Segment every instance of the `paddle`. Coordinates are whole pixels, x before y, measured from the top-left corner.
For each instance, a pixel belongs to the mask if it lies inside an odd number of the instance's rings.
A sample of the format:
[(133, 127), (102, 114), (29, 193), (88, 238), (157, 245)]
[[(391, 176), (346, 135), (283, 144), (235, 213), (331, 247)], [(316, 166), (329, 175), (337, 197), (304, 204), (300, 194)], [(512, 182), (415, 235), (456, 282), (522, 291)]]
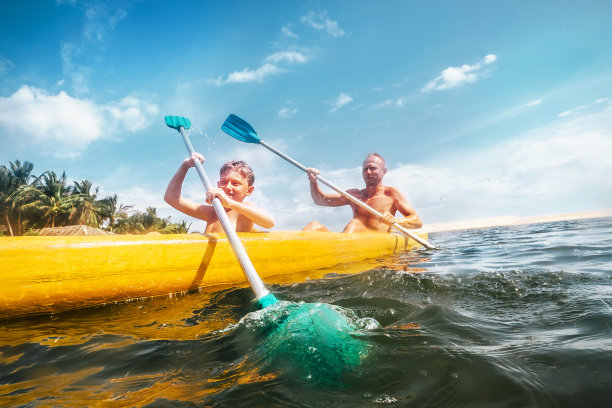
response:
[[(256, 302), (263, 308), (278, 302), (275, 296), (266, 289), (261, 279), (257, 273), (226, 213), (219, 198), (215, 197), (212, 202), (215, 211), (221, 223), (222, 227), (239, 262), (245, 276), (256, 296)], [(185, 130), (191, 128), (191, 123), (188, 118), (176, 116), (166, 116), (165, 121), (167, 126), (177, 130), (181, 135), (188, 151), (190, 155), (195, 152)], [(212, 186), (199, 160), (195, 160), (195, 167), (206, 191), (208, 191)]]
[[(246, 326), (252, 324), (263, 329), (268, 335), (261, 349), (265, 360), (282, 367), (289, 365), (291, 369), (297, 369), (301, 378), (322, 383), (336, 383), (342, 381), (345, 374), (354, 371), (369, 354), (370, 345), (356, 337), (361, 334), (357, 316), (352, 312), (339, 307), (321, 303), (281, 302), (265, 288), (229, 220), (220, 200), (215, 198), (212, 203), (233, 250), (252, 289), (262, 310), (245, 316), (241, 321), (245, 321)], [(165, 119), (167, 126), (179, 131), (190, 154), (195, 152), (185, 131), (192, 126), (188, 118), (166, 115)], [(211, 184), (200, 162), (195, 159), (195, 167), (206, 190), (210, 188)]]
[[(307, 172), (307, 168), (290, 157), (277, 150), (268, 144), (259, 137), (253, 127), (247, 122), (234, 114), (230, 114), (222, 126), (222, 130), (236, 139), (243, 142), (259, 144), (276, 154), (305, 172)], [(321, 182), (348, 199), (355, 204), (377, 216), (382, 217), (381, 213), (337, 187), (319, 175), (315, 177)], [(396, 223), (391, 226), (404, 235), (413, 239), (429, 249), (436, 249), (436, 247), (407, 229)]]

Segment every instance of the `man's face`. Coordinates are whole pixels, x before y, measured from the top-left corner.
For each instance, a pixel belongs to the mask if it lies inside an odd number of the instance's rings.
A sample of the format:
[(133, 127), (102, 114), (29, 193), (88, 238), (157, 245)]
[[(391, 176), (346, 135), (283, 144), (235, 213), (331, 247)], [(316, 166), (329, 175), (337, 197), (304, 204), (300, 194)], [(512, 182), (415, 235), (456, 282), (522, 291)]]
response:
[(249, 186), (247, 178), (232, 169), (226, 171), (222, 174), (218, 183), (218, 187), (222, 189), (229, 197), (236, 201), (242, 202), (244, 198), (252, 193), (254, 186)]
[(362, 171), (362, 175), (367, 187), (368, 186), (373, 186), (377, 185), (382, 182), (383, 177), (387, 171), (383, 160), (376, 156), (367, 156), (363, 163)]

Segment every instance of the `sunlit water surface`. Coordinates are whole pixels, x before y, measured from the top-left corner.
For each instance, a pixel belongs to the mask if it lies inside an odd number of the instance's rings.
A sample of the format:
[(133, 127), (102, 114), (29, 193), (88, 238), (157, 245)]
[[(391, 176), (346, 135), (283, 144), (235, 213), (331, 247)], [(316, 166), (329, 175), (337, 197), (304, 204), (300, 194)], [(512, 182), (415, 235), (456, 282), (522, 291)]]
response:
[[(252, 293), (247, 287), (106, 306), (56, 315), (0, 322), (0, 406), (47, 407), (123, 406), (170, 407), (212, 406), (217, 407), (457, 407), (609, 407), (612, 400), (612, 218), (604, 218), (431, 234), (430, 241), (443, 249), (432, 251), (420, 250), (381, 260), (378, 268), (355, 274), (332, 273), (325, 278), (270, 288), (283, 302), (268, 310), (257, 311), (251, 303)], [(292, 310), (307, 307), (309, 315), (291, 316)]]

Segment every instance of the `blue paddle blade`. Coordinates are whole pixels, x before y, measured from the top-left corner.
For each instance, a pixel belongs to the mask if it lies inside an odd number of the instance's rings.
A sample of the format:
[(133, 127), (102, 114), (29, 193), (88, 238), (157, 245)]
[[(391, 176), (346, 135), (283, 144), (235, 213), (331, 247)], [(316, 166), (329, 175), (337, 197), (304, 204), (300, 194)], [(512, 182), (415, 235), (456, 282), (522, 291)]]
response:
[(176, 116), (165, 116), (165, 121), (167, 126), (174, 129), (178, 129), (180, 127), (187, 129), (191, 128), (191, 122), (188, 118), (184, 117)]
[(223, 124), (221, 128), (222, 130), (234, 138), (240, 141), (248, 143), (258, 143), (262, 140), (257, 134), (253, 127), (247, 122), (234, 114), (230, 114)]

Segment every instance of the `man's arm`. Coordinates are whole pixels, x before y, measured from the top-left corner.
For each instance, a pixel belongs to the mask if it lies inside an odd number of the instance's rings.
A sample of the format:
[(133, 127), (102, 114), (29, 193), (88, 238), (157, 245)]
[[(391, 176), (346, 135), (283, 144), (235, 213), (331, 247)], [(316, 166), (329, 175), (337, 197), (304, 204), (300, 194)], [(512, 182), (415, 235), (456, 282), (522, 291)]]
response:
[(311, 196), (315, 204), (322, 206), (336, 207), (350, 204), (350, 201), (345, 197), (337, 193), (326, 194), (321, 190), (316, 177), (320, 172), (316, 169), (312, 168), (308, 168), (307, 173), (310, 183), (310, 190)]
[(188, 170), (195, 165), (195, 160), (197, 159), (204, 163), (204, 158), (196, 152), (191, 156), (183, 161), (174, 175), (171, 179), (168, 185), (163, 199), (174, 208), (188, 215), (208, 222), (210, 218), (210, 210), (212, 207), (199, 204), (192, 201), (181, 196), (181, 191), (185, 176)]
[(273, 217), (266, 211), (258, 207), (251, 203), (245, 202), (240, 202), (232, 199), (220, 188), (212, 188), (207, 191), (207, 202), (212, 204), (212, 199), (216, 197), (220, 199), (224, 208), (233, 209), (243, 216), (248, 218), (254, 223), (265, 228), (272, 228), (275, 224)]
[(403, 227), (411, 229), (422, 228), (422, 221), (414, 208), (407, 200), (399, 190), (395, 188), (389, 187), (391, 191), (391, 196), (394, 201), (394, 206), (405, 218), (400, 218), (394, 217), (389, 213), (384, 214), (382, 221), (389, 225), (396, 223)]

